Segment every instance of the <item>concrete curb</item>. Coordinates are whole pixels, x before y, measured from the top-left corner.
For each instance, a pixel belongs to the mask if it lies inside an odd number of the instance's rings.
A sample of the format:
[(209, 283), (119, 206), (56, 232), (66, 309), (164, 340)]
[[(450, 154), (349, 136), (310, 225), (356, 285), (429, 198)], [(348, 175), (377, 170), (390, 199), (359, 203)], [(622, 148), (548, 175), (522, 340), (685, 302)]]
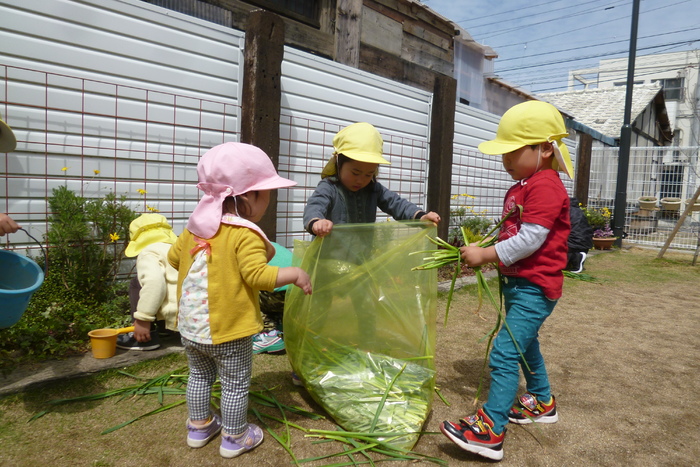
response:
[(7, 375), (0, 375), (0, 396), (5, 396), (10, 394), (27, 390), (60, 380), (88, 375), (108, 369), (127, 367), (139, 362), (160, 357), (175, 352), (185, 352), (178, 337), (169, 339), (161, 338), (161, 347), (151, 351), (133, 351), (118, 349), (115, 356), (105, 359), (97, 359), (93, 357), (91, 352), (61, 360), (49, 360), (26, 367), (17, 368)]

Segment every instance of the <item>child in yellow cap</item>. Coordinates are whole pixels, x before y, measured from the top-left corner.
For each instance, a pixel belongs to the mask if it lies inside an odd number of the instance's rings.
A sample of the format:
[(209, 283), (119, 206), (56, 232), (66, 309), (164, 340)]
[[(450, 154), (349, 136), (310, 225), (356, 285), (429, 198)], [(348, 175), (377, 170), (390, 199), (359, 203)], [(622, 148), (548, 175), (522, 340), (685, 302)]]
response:
[[(495, 139), (479, 144), (479, 151), (489, 155), (502, 155), (503, 167), (516, 182), (505, 195), (503, 215), (511, 214), (501, 227), (497, 245), (489, 247), (467, 246), (461, 248), (462, 261), (472, 268), (489, 263), (498, 263), (506, 312), (505, 324), (496, 335), (490, 355), (491, 383), (487, 402), (473, 415), (456, 422), (443, 421), (440, 427), (442, 432), (462, 449), (495, 460), (503, 459), (503, 443), (507, 424), (555, 423), (558, 416), (538, 338), (539, 329), (553, 310), (562, 293), (563, 271), (567, 263), (567, 240), (570, 232), (569, 197), (557, 172), (562, 171), (573, 179), (573, 170), (568, 151), (561, 141), (567, 134), (563, 118), (556, 108), (545, 102), (530, 101), (513, 106), (501, 118)], [(516, 400), (521, 366), (524, 374), (527, 392)]]
[(370, 123), (358, 122), (344, 128), (337, 133), (333, 140), (334, 152), (321, 174), (321, 180), (305, 206), (303, 219), (305, 229), (314, 236), (324, 237), (330, 233), (334, 224), (357, 223), (371, 223), (376, 221), (377, 207), (397, 220), (419, 219), (436, 223), (440, 222), (440, 216), (434, 212), (425, 212), (409, 201), (383, 186), (376, 178), (379, 164), (391, 164), (383, 156), (383, 140), (378, 130)]
[[(434, 212), (427, 212), (387, 188), (376, 180), (379, 164), (387, 165), (391, 163), (383, 157), (383, 140), (378, 130), (370, 123), (358, 122), (341, 129), (333, 139), (334, 152), (321, 173), (321, 180), (308, 200), (304, 210), (303, 220), (305, 229), (314, 236), (323, 237), (330, 234), (335, 224), (375, 223), (378, 208), (398, 220), (421, 220), (436, 223), (440, 222), (440, 216)], [(356, 263), (364, 260), (366, 255), (370, 254), (370, 245), (364, 244), (358, 239), (356, 243), (345, 244), (343, 250), (335, 252), (339, 259)], [(355, 309), (366, 329), (373, 329), (375, 320), (374, 305), (358, 301), (355, 305)], [(320, 312), (317, 319), (324, 320), (324, 310), (332, 304), (329, 302), (315, 302)], [(299, 386), (303, 384), (294, 372), (292, 378), (294, 384)], [(320, 284), (324, 279), (324, 274), (318, 272), (315, 277)]]
[[(118, 335), (116, 347), (128, 350), (154, 350), (160, 347), (159, 331), (177, 331), (177, 316), (178, 308), (176, 296), (177, 278), (177, 271), (168, 263), (167, 256), (171, 246), (177, 238), (166, 218), (162, 215), (153, 213), (145, 213), (130, 223), (130, 241), (125, 251), (126, 257), (136, 257), (136, 275), (130, 283), (129, 295), (134, 328), (134, 332)], [(157, 329), (156, 321), (163, 324), (166, 329)]]

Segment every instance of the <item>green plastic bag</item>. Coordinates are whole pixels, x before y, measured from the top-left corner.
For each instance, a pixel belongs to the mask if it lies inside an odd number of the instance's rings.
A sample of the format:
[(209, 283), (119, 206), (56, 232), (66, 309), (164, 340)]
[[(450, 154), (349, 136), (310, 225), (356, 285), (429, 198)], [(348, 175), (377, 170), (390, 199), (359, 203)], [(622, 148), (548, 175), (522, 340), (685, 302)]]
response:
[(431, 409), (435, 383), (434, 357), (436, 324), (437, 270), (410, 271), (423, 262), (423, 256), (411, 252), (435, 249), (427, 238), (436, 236), (436, 228), (431, 224), (412, 221), (337, 225), (329, 236), (309, 242), (296, 241), (294, 249), (294, 264), (302, 267), (312, 277), (313, 295), (305, 295), (297, 287), (289, 288), (285, 301), (284, 317), (285, 343), (292, 367), (314, 399), (347, 431), (360, 432), (397, 433), (401, 436), (386, 436), (386, 441), (399, 448), (411, 449), (417, 440), (423, 425)]

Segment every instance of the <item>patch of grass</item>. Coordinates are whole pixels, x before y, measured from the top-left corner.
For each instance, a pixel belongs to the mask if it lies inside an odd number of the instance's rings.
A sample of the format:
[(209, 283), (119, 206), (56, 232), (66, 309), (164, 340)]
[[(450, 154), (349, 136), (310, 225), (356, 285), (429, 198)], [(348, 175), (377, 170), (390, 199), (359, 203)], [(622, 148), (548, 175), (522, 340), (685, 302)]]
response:
[(692, 255), (685, 253), (667, 252), (662, 259), (657, 259), (658, 252), (654, 250), (648, 250), (632, 247), (631, 249), (615, 250), (601, 254), (591, 255), (586, 261), (586, 269), (590, 270), (592, 266), (588, 265), (595, 265), (596, 269), (595, 275), (603, 279), (614, 279), (621, 283), (635, 283), (640, 281), (649, 282), (657, 286), (680, 280), (687, 280), (689, 276), (700, 279), (700, 267), (689, 267), (692, 261)]

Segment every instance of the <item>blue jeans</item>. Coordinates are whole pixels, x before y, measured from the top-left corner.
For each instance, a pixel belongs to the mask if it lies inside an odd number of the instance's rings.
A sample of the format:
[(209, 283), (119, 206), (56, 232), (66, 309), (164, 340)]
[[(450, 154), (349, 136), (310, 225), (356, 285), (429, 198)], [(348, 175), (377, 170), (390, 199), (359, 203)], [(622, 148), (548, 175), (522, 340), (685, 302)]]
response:
[(504, 276), (502, 284), (506, 314), (506, 322), (526, 361), (526, 367), (504, 323), (493, 342), (493, 347), (490, 354), (491, 381), (488, 400), (482, 408), (494, 422), (493, 432), (500, 434), (508, 422), (508, 413), (516, 398), (519, 384), (519, 370), (521, 366), (525, 376), (527, 391), (537, 395), (539, 400), (548, 401), (551, 395), (549, 382), (538, 339), (538, 332), (545, 319), (551, 314), (558, 300), (547, 299), (540, 287), (525, 279)]

